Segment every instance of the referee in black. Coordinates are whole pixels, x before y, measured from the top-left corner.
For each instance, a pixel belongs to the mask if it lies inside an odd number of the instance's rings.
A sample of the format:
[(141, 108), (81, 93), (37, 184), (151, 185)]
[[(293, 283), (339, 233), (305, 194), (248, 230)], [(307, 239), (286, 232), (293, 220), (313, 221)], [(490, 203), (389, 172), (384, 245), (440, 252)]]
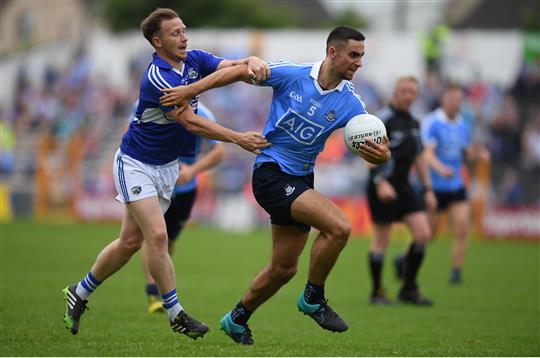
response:
[[(370, 299), (371, 304), (391, 304), (381, 285), (381, 275), (385, 251), (390, 241), (392, 222), (403, 221), (409, 229), (413, 239), (405, 257), (404, 281), (398, 295), (398, 301), (419, 305), (430, 306), (432, 302), (420, 294), (416, 278), (423, 260), (425, 244), (432, 238), (426, 208), (432, 209), (436, 208), (436, 198), (432, 190), (427, 165), (422, 156), (422, 146), (420, 137), (419, 122), (410, 114), (410, 107), (416, 99), (419, 89), (418, 80), (412, 76), (398, 78), (391, 104), (379, 115), (385, 124), (390, 142), (391, 159), (384, 164), (370, 168), (370, 179), (367, 188), (367, 195), (374, 225), (374, 238), (368, 257), (373, 288)], [(423, 193), (419, 193), (413, 189), (409, 181), (410, 170), (414, 164), (423, 187)]]

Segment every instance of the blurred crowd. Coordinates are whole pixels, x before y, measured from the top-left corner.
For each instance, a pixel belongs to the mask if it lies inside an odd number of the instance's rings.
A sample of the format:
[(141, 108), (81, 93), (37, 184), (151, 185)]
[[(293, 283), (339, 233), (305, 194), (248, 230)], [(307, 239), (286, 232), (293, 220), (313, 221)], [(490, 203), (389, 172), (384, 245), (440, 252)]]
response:
[[(82, 148), (83, 178), (81, 190), (88, 192), (106, 191), (108, 196), (114, 192), (110, 160), (131, 115), (138, 92), (138, 81), (147, 64), (149, 56), (141, 56), (131, 60), (130, 73), (133, 83), (124, 89), (115, 89), (106, 76), (92, 76), (92, 62), (81, 49), (73, 58), (68, 68), (47, 67), (37, 85), (29, 79), (24, 67), (19, 70), (13, 103), (1, 108), (0, 135), (2, 150), (0, 168), (4, 179), (19, 171), (34, 175), (36, 155), (22, 157), (16, 149), (22, 139), (33, 136), (35, 142), (24, 150), (37, 150), (39, 141), (46, 135), (58, 143), (66, 142), (77, 133), (78, 145)], [(464, 85), (467, 95), (461, 114), (471, 123), (474, 133), (474, 141), (486, 145), (492, 156), (491, 184), (489, 203), (502, 206), (525, 205), (540, 205), (540, 195), (537, 180), (540, 170), (540, 65), (524, 62), (519, 76), (511, 88), (503, 89), (493, 84), (480, 81)], [(201, 98), (223, 124), (239, 130), (262, 130), (271, 98), (271, 90), (267, 88), (259, 89), (243, 84), (236, 84), (205, 93)], [(318, 162), (316, 185), (321, 191), (331, 196), (363, 195), (367, 171), (345, 148), (338, 132), (329, 141)], [(221, 193), (239, 193), (247, 190), (253, 161), (252, 155), (230, 146), (227, 158), (213, 173), (212, 187)], [(414, 107), (414, 113), (420, 120), (429, 112), (438, 106), (438, 100), (446, 79), (436, 72), (430, 72), (421, 84), (421, 95)], [(364, 79), (361, 71), (353, 81), (357, 91), (362, 97), (370, 113), (376, 113), (386, 105), (389, 98), (380, 92), (377, 84)]]

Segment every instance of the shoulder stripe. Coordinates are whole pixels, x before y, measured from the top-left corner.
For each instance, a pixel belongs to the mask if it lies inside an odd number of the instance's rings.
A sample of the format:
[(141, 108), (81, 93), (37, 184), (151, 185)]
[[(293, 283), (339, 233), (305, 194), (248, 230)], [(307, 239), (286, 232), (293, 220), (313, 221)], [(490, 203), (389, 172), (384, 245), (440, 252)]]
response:
[(283, 62), (278, 62), (280, 63), (270, 63), (269, 66), (270, 68), (287, 67), (309, 67), (305, 65), (300, 65), (288, 62), (287, 63)]
[(155, 72), (157, 75), (166, 86), (167, 87), (172, 88), (172, 86), (161, 76), (159, 68), (157, 66), (153, 66), (155, 67)]
[(353, 92), (352, 92), (354, 97), (361, 103), (362, 107), (366, 110), (366, 106), (365, 103), (364, 103), (359, 95)]
[(154, 65), (151, 65), (146, 76), (150, 82), (151, 83), (159, 90), (161, 91), (162, 88), (165, 88), (165, 86), (161, 85), (157, 79), (152, 75)]
[(147, 72), (147, 77), (148, 79), (152, 84), (155, 87), (159, 90), (160, 90), (165, 87), (163, 86), (159, 86), (154, 80), (152, 75), (151, 74), (153, 65), (151, 65)]
[(154, 85), (158, 85), (160, 89), (163, 88), (171, 88), (170, 84), (162, 77), (157, 66), (153, 65), (151, 65), (149, 76), (149, 80), (151, 77), (151, 80)]

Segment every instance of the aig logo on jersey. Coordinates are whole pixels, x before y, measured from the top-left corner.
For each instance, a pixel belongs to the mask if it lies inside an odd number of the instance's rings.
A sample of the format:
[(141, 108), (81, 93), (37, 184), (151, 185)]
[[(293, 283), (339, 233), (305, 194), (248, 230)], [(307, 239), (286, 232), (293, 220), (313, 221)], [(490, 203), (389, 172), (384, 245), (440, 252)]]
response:
[(303, 144), (309, 145), (313, 144), (316, 139), (323, 131), (324, 127), (311, 121), (290, 109), (278, 122), (276, 126), (284, 130), (295, 140)]

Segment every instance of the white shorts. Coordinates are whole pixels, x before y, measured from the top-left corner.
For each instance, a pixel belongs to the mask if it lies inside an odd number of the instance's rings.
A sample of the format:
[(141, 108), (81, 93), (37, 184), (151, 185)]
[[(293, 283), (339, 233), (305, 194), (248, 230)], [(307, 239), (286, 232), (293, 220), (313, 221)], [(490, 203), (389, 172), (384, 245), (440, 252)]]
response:
[(128, 203), (154, 196), (158, 197), (162, 212), (166, 212), (171, 202), (171, 198), (175, 184), (179, 174), (178, 161), (174, 161), (163, 165), (154, 165), (143, 163), (124, 154), (118, 149), (115, 155), (113, 169), (115, 184), (118, 194), (116, 200), (122, 203)]

